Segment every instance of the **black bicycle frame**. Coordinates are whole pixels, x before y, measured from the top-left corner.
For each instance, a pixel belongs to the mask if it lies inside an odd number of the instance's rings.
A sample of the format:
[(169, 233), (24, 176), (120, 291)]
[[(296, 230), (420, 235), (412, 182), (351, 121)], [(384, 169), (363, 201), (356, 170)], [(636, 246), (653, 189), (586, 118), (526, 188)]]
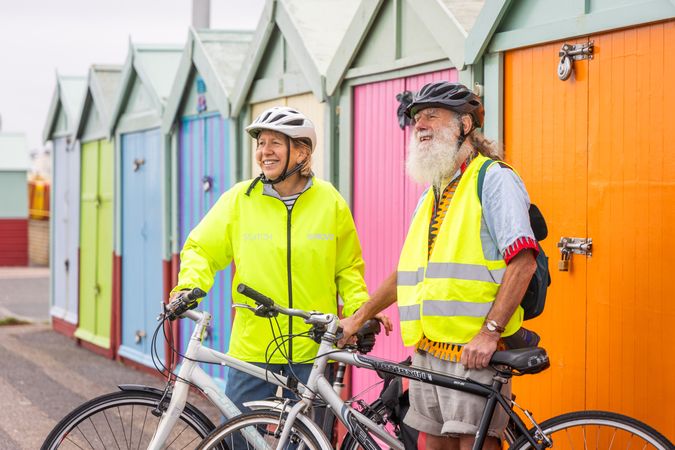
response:
[[(484, 444), (492, 417), (498, 403), (516, 425), (521, 434), (525, 435), (535, 449), (540, 450), (546, 447), (536, 442), (521, 419), (512, 409), (510, 405), (501, 394), (501, 386), (507, 382), (511, 375), (501, 373), (495, 376), (491, 385), (486, 385), (470, 379), (450, 376), (442, 373), (405, 365), (382, 359), (363, 355), (354, 355), (354, 359), (361, 363), (363, 367), (405, 378), (417, 380), (423, 383), (430, 384), (480, 396), (486, 399), (486, 405), (480, 421), (474, 444), (472, 450), (481, 450)], [(362, 444), (359, 434), (353, 436)]]

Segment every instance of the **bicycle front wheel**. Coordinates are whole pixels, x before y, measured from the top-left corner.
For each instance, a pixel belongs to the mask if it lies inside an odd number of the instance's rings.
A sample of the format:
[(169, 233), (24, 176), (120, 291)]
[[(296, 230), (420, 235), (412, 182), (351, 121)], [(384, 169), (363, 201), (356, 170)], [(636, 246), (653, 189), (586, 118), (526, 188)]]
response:
[[(147, 448), (161, 419), (152, 413), (161, 399), (161, 393), (146, 391), (121, 391), (98, 397), (81, 405), (59, 422), (49, 434), (41, 448), (43, 450), (59, 449), (64, 450), (90, 448), (94, 449), (123, 448)], [(193, 448), (215, 427), (209, 419), (192, 405), (187, 403), (163, 448), (170, 449)]]
[[(224, 449), (229, 450), (252, 449), (276, 449), (285, 425), (286, 414), (276, 410), (254, 410), (234, 417), (217, 428), (203, 440), (198, 450)], [(283, 448), (287, 450), (322, 450), (321, 445), (307, 427), (298, 419), (293, 424), (289, 440)], [(250, 433), (256, 434), (257, 442), (251, 442)]]
[[(565, 414), (549, 419), (540, 424), (544, 434), (552, 440), (552, 448), (557, 450), (566, 449), (647, 449), (673, 450), (673, 445), (667, 438), (649, 426), (635, 419), (616, 413), (600, 411), (581, 411)], [(521, 436), (510, 448), (519, 449), (528, 449), (532, 447), (526, 436)]]

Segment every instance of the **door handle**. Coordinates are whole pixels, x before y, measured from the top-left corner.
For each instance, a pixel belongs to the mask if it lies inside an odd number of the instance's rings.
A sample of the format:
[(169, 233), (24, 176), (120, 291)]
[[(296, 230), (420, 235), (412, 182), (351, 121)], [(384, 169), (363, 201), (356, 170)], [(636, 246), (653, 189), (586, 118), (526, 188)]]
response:
[(133, 162), (133, 171), (136, 172), (140, 169), (141, 166), (145, 164), (145, 159), (143, 158), (135, 158)]

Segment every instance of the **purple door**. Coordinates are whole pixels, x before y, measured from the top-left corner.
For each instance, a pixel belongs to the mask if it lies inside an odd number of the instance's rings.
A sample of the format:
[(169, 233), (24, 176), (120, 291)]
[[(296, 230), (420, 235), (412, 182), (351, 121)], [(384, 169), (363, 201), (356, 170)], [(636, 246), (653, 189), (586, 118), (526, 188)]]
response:
[[(400, 252), (414, 209), (421, 194), (426, 187), (415, 184), (405, 173), (405, 159), (410, 129), (400, 130), (396, 113), (398, 106), (396, 95), (404, 90), (415, 91), (430, 81), (445, 79), (451, 81), (457, 81), (457, 70), (451, 69), (426, 74), (356, 86), (353, 92), (354, 165), (353, 198), (353, 212), (366, 266), (365, 278), (370, 292), (374, 292), (383, 280), (396, 269)], [(402, 361), (413, 349), (404, 347), (401, 340), (396, 304), (385, 310), (394, 323), (394, 331), (389, 337), (381, 336), (371, 355)], [(380, 380), (374, 372), (355, 369), (352, 373), (352, 395), (358, 394)], [(376, 388), (363, 396), (369, 401), (374, 399), (379, 392)]]

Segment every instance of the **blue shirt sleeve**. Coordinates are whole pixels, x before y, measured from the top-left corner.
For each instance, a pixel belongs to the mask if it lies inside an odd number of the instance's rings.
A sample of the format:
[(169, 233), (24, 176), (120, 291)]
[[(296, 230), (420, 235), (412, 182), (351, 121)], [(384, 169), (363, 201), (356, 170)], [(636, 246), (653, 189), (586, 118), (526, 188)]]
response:
[(521, 238), (535, 240), (529, 218), (529, 212), (530, 200), (524, 184), (520, 177), (512, 169), (496, 164), (492, 164), (487, 171), (484, 180), (482, 197), (483, 217), (489, 234), (503, 256), (507, 250)]

